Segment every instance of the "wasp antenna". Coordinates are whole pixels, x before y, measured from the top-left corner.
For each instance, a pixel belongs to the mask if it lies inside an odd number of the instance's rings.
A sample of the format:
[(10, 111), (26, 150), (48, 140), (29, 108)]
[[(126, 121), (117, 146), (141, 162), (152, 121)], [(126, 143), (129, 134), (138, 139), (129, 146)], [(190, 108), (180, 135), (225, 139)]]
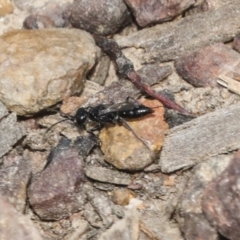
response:
[(44, 140), (47, 134), (53, 127), (62, 122), (70, 120), (73, 120), (73, 118), (69, 117), (66, 118), (61, 120), (53, 124), (48, 128), (44, 134), (43, 138)]

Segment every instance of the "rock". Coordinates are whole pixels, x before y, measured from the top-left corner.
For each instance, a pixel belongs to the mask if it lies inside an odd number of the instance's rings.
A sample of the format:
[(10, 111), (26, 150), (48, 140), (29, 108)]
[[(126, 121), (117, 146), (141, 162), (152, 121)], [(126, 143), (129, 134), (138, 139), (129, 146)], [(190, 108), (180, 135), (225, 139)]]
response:
[(125, 216), (125, 217), (116, 223), (108, 230), (100, 236), (99, 240), (112, 240), (110, 239), (119, 240), (123, 240), (121, 239), (128, 240), (138, 240), (139, 232), (139, 227), (140, 217), (138, 212), (135, 208), (127, 210)]
[(100, 133), (99, 137), (102, 143), (101, 148), (105, 156), (105, 160), (119, 169), (135, 170), (139, 170), (144, 168), (152, 163), (155, 159), (156, 155), (160, 150), (165, 136), (165, 132), (168, 128), (168, 125), (165, 123), (163, 115), (164, 115), (164, 109), (159, 101), (155, 100), (151, 101), (146, 100), (141, 102), (148, 107), (154, 108), (154, 113), (136, 120), (130, 121), (128, 122), (131, 127), (137, 135), (139, 137), (149, 144), (150, 150), (126, 128), (122, 126), (117, 125), (113, 127), (108, 127), (103, 129)]
[(124, 2), (125, 1), (119, 0), (102, 0), (98, 1), (90, 0), (87, 1), (83, 0), (74, 0), (72, 7), (71, 18), (70, 16), (70, 21), (74, 27), (83, 29), (89, 32), (94, 33), (101, 35), (107, 35), (112, 34), (118, 31), (127, 25), (130, 21), (130, 13), (127, 7)]
[(93, 188), (89, 183), (84, 185), (84, 190), (87, 196), (88, 200), (91, 204), (100, 217), (102, 221), (104, 226), (109, 226), (113, 223), (114, 219), (113, 217), (112, 210), (113, 205), (109, 198), (103, 192)]
[(185, 225), (183, 230), (184, 232), (184, 239), (187, 240), (219, 240), (219, 236), (214, 228), (211, 226), (202, 213), (195, 213), (189, 212), (184, 216), (185, 220)]
[(14, 8), (13, 4), (8, 0), (1, 0), (0, 3), (0, 16), (2, 17), (8, 14), (11, 14), (13, 12)]
[[(166, 213), (167, 206), (162, 202), (164, 201), (157, 199), (159, 200), (152, 201), (148, 201), (147, 206), (147, 211), (145, 211), (141, 214), (140, 219), (141, 221), (140, 226), (140, 230), (145, 234), (151, 239), (158, 239), (165, 240), (169, 239), (174, 240), (183, 240), (183, 239), (182, 235), (176, 223), (173, 223), (170, 219), (170, 215), (169, 217)], [(139, 239), (143, 239), (145, 238), (141, 238)]]
[(150, 2), (148, 1), (126, 0), (126, 4), (129, 6), (133, 13), (135, 17), (137, 22), (141, 27), (145, 27), (150, 24), (159, 23), (170, 20), (181, 14), (184, 11), (195, 3), (195, 1), (191, 0), (180, 1), (182, 0), (175, 1), (159, 1), (155, 0)]
[(89, 78), (91, 81), (96, 83), (102, 86), (105, 82), (108, 76), (108, 74), (110, 66), (111, 61), (109, 57), (106, 55), (102, 55), (99, 61), (95, 67), (93, 72), (89, 77)]
[(240, 238), (240, 231), (239, 227), (240, 221), (239, 208), (240, 210), (239, 202), (239, 193), (240, 163), (240, 151), (238, 151), (224, 172), (219, 175), (216, 179), (209, 184), (203, 194), (202, 203), (203, 211), (206, 217), (212, 226), (225, 237), (229, 239), (236, 240)]
[(191, 120), (195, 118), (194, 116), (193, 116), (182, 114), (171, 109), (166, 109), (164, 116), (165, 117), (165, 121), (168, 123), (169, 127), (170, 128), (180, 125)]
[(19, 212), (24, 213), (26, 207), (27, 195), (27, 189), (31, 176), (31, 169), (30, 160), (26, 158), (19, 156), (14, 157), (8, 156), (4, 158), (4, 163), (1, 168), (0, 171), (0, 195), (5, 196), (3, 197), (16, 208)]
[(181, 230), (184, 234), (186, 240), (217, 240), (218, 236), (216, 230), (212, 227), (204, 216), (201, 203), (202, 197), (207, 186), (211, 181), (217, 178), (225, 169), (228, 165), (232, 157), (232, 154), (225, 155), (224, 154), (213, 157), (210, 157), (207, 161), (200, 163), (194, 167), (191, 171), (191, 175), (178, 201), (178, 205), (176, 211), (176, 218), (180, 226)]
[(26, 18), (23, 23), (23, 27), (26, 29), (33, 29), (48, 28), (52, 28), (56, 27), (55, 23), (51, 20), (51, 18), (44, 15), (41, 15), (37, 14), (35, 15), (31, 15)]
[(98, 50), (95, 45), (93, 38), (87, 33), (83, 31), (72, 29), (42, 29), (40, 30), (17, 30), (6, 33), (0, 37), (1, 55), (1, 59), (0, 64), (1, 68), (0, 72), (2, 76), (0, 80), (0, 98), (5, 105), (12, 111), (16, 111), (20, 115), (31, 115), (62, 100), (65, 97), (81, 92), (86, 74), (91, 69), (95, 62)]
[(33, 223), (28, 217), (23, 215), (16, 211), (16, 209), (10, 204), (5, 201), (1, 195), (0, 197), (0, 209), (1, 207), (0, 215), (0, 219), (1, 239), (4, 240), (16, 239), (27, 240), (43, 240), (40, 234), (35, 227)]
[(8, 114), (8, 111), (4, 104), (1, 102), (0, 103), (0, 119), (1, 119)]
[(86, 176), (97, 181), (110, 183), (120, 185), (129, 185), (131, 182), (131, 176), (128, 174), (117, 171), (114, 170), (101, 167), (93, 166), (90, 165), (85, 167), (85, 172)]
[[(188, 168), (209, 158), (209, 156), (214, 156), (238, 149), (240, 145), (240, 125), (239, 121), (240, 115), (240, 104), (236, 104), (217, 111), (203, 115), (191, 121), (171, 129), (165, 139), (161, 153), (159, 163), (163, 172), (172, 172), (182, 168)], [(226, 122), (226, 116), (228, 117)]]
[(191, 52), (196, 51), (204, 46), (219, 42), (230, 42), (240, 31), (238, 22), (240, 7), (239, 0), (235, 0), (211, 11), (200, 13), (177, 20), (168, 24), (157, 25), (131, 34), (127, 36), (123, 36), (117, 39), (117, 43), (123, 48), (130, 47), (140, 48), (143, 49), (141, 58), (142, 62), (167, 61), (176, 59), (180, 56), (185, 55)]
[(240, 53), (240, 34), (238, 34), (234, 39), (233, 44), (233, 48)]
[(75, 213), (77, 214), (73, 214), (70, 218), (72, 227), (73, 227), (74, 231), (72, 233), (72, 231), (65, 236), (65, 239), (71, 240), (75, 240), (80, 239), (81, 236), (90, 228), (89, 223), (85, 220), (83, 218), (81, 214), (82, 213)]
[[(95, 106), (101, 103), (108, 104), (112, 102), (116, 103), (125, 101), (127, 97), (131, 96), (132, 97), (136, 97), (140, 95), (140, 90), (135, 87), (129, 80), (125, 79), (121, 79), (121, 81), (113, 82), (109, 85), (105, 87), (91, 97), (87, 99), (83, 106), (86, 107), (91, 106)], [(147, 84), (152, 85), (156, 84), (162, 81), (173, 72), (172, 67), (168, 65), (162, 66), (161, 66), (157, 63), (155, 64), (148, 64), (139, 69), (137, 72), (141, 77), (143, 81)]]
[[(18, 142), (25, 134), (26, 136), (26, 131), (23, 125), (22, 124), (17, 122), (17, 117), (15, 113), (12, 113), (7, 116), (0, 121), (0, 158), (12, 149), (12, 146)], [(7, 112), (3, 111), (2, 114), (4, 114)]]
[(184, 55), (175, 61), (175, 66), (178, 74), (185, 80), (189, 83), (196, 87), (200, 87), (211, 86), (215, 87), (218, 86), (217, 80), (219, 80), (219, 75), (223, 74), (227, 75), (232, 78), (234, 77), (234, 73), (240, 75), (239, 66), (240, 54), (230, 48), (222, 43), (217, 43), (203, 48), (198, 51), (188, 55)]
[(81, 209), (86, 200), (86, 197), (83, 190), (84, 175), (82, 167), (82, 158), (79, 157), (76, 149), (70, 147), (68, 142), (62, 140), (54, 151), (49, 156), (50, 160), (46, 167), (39, 175), (39, 176), (33, 179), (29, 187), (28, 195), (30, 204), (35, 213), (43, 220), (57, 220), (65, 218)]
[[(70, 11), (71, 3), (72, 5), (73, 0), (58, 0), (60, 1), (54, 0), (50, 1), (46, 0), (41, 1), (37, 0), (38, 1), (31, 0), (27, 2), (22, 0), (13, 0), (14, 4), (20, 9), (27, 12), (31, 15), (26, 18), (23, 24), (25, 28), (32, 29), (40, 28), (44, 27), (48, 27), (49, 26), (44, 26), (44, 23), (51, 23), (52, 27), (63, 27), (67, 26), (69, 22), (67, 18)], [(34, 27), (34, 21), (36, 25)]]
[(115, 204), (123, 206), (128, 205), (131, 199), (136, 197), (136, 194), (132, 191), (128, 189), (122, 188), (115, 188), (112, 193), (112, 200)]

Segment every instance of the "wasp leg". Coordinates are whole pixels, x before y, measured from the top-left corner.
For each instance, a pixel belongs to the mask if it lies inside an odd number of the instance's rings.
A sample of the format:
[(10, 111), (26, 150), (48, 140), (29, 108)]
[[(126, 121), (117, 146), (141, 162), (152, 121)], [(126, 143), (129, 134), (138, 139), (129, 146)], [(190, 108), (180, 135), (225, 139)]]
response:
[(97, 143), (100, 147), (101, 145), (101, 141), (99, 137), (95, 135), (94, 131), (98, 131), (102, 129), (105, 125), (106, 124), (104, 124), (100, 122), (101, 123), (99, 123), (91, 129), (90, 130), (86, 130), (86, 131), (97, 139)]
[(139, 140), (149, 149), (150, 149), (148, 145), (143, 139), (138, 136), (130, 126), (123, 118), (119, 118), (119, 122), (123, 124), (123, 126), (131, 132), (132, 132), (135, 137)]

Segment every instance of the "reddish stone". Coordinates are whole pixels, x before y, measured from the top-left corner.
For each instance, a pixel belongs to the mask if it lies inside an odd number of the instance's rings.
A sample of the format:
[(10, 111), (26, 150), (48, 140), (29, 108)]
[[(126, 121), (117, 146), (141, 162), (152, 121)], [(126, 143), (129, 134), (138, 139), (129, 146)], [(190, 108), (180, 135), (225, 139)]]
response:
[(29, 188), (29, 201), (34, 211), (41, 219), (48, 220), (59, 220), (68, 217), (71, 213), (78, 212), (82, 207), (86, 198), (82, 192), (84, 173), (83, 174), (82, 158), (78, 156), (78, 152), (76, 149), (66, 146), (70, 143), (64, 141), (60, 142), (56, 149), (51, 153), (49, 158), (53, 160), (48, 165), (39, 175), (39, 176), (33, 179)]
[(179, 15), (188, 8), (196, 2), (192, 0), (162, 1), (154, 0), (150, 1), (146, 0), (125, 0), (126, 4), (129, 6), (133, 13), (135, 17), (138, 24), (142, 27), (144, 27), (150, 24), (157, 23), (159, 23), (170, 20)]
[(206, 217), (213, 226), (224, 236), (229, 239), (235, 240), (240, 239), (240, 189), (239, 185), (240, 181), (240, 149), (234, 157), (225, 171), (220, 175), (211, 183), (208, 186), (203, 195), (202, 201), (203, 211)]
[(198, 51), (191, 54), (180, 57), (179, 59), (175, 61), (175, 66), (178, 73), (182, 78), (194, 86), (198, 87), (211, 86), (218, 86), (217, 82), (219, 75), (223, 74), (228, 76), (234, 78), (236, 74), (240, 75), (240, 54), (233, 50), (229, 47), (221, 43), (217, 43), (209, 46), (207, 46)]

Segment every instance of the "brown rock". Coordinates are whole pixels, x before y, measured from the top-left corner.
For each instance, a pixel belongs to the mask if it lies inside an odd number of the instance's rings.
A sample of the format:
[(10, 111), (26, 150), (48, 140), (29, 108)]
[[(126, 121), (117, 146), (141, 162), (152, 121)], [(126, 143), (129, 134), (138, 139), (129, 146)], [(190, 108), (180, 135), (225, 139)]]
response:
[(42, 238), (40, 234), (35, 227), (31, 220), (27, 217), (23, 215), (16, 211), (16, 209), (10, 204), (4, 200), (2, 196), (0, 196), (0, 224), (1, 240), (19, 239), (24, 240), (42, 240)]
[(13, 12), (14, 8), (12, 3), (8, 0), (0, 0), (0, 16), (2, 17), (8, 14), (11, 14)]
[(131, 200), (131, 199), (136, 197), (136, 194), (132, 191), (128, 189), (122, 188), (115, 188), (112, 193), (112, 200), (115, 204), (123, 206), (128, 205), (130, 200)]
[(229, 239), (235, 240), (240, 239), (240, 231), (239, 227), (240, 223), (240, 191), (239, 187), (240, 177), (240, 151), (238, 151), (230, 163), (226, 170), (211, 183), (208, 186), (203, 195), (202, 202), (203, 210), (205, 215), (211, 224), (224, 236)]
[(82, 159), (78, 155), (78, 151), (69, 147), (65, 140), (60, 142), (58, 146), (51, 154), (52, 160), (46, 168), (40, 173), (38, 177), (32, 180), (28, 193), (29, 197), (29, 201), (32, 207), (35, 212), (41, 219), (48, 220), (58, 220), (67, 217), (72, 213), (79, 211), (82, 207), (83, 203), (85, 202), (86, 198), (82, 190), (83, 180), (84, 176), (82, 166)]
[(160, 151), (165, 136), (165, 132), (168, 128), (168, 126), (164, 120), (163, 113), (164, 115), (164, 109), (159, 101), (155, 100), (151, 101), (146, 100), (141, 103), (150, 107), (158, 107), (154, 109), (154, 113), (140, 119), (128, 122), (138, 136), (148, 143), (151, 151), (138, 139), (128, 130), (125, 127), (117, 125), (113, 127), (109, 127), (102, 130), (99, 136), (101, 140), (102, 144), (101, 148), (105, 155), (105, 160), (113, 165), (117, 168), (121, 169), (136, 170), (142, 169), (147, 166), (151, 164), (155, 159), (156, 153)]
[(74, 27), (83, 29), (87, 31), (92, 33), (96, 33), (102, 35), (107, 35), (112, 34), (121, 29), (129, 23), (130, 19), (130, 14), (125, 4), (122, 0), (98, 0), (100, 1), (90, 0), (87, 1), (83, 0), (74, 0), (72, 7), (72, 13), (70, 19), (70, 21)]
[(0, 64), (1, 67), (0, 72), (1, 76), (0, 83), (0, 98), (10, 110), (15, 111), (20, 115), (28, 115), (33, 114), (42, 109), (57, 103), (57, 102), (70, 95), (80, 93), (83, 86), (83, 82), (87, 73), (94, 64), (97, 54), (97, 49), (91, 35), (83, 31), (72, 29), (42, 29), (40, 30), (17, 30), (6, 33), (0, 37), (0, 49), (1, 47)]
[(175, 63), (176, 69), (179, 75), (189, 83), (197, 87), (212, 86), (218, 86), (217, 80), (219, 75), (222, 74), (227, 75), (231, 77), (235, 76), (233, 72), (240, 74), (239, 66), (240, 54), (225, 45), (220, 43), (209, 46), (207, 46), (196, 52), (189, 55), (180, 57)]
[(179, 15), (185, 10), (195, 3), (196, 2), (192, 0), (188, 0), (180, 1), (182, 0), (172, 1), (160, 1), (156, 0), (152, 1), (142, 0), (125, 0), (125, 1), (130, 8), (132, 10), (138, 24), (142, 27), (144, 27), (150, 24), (159, 23), (170, 20)]

